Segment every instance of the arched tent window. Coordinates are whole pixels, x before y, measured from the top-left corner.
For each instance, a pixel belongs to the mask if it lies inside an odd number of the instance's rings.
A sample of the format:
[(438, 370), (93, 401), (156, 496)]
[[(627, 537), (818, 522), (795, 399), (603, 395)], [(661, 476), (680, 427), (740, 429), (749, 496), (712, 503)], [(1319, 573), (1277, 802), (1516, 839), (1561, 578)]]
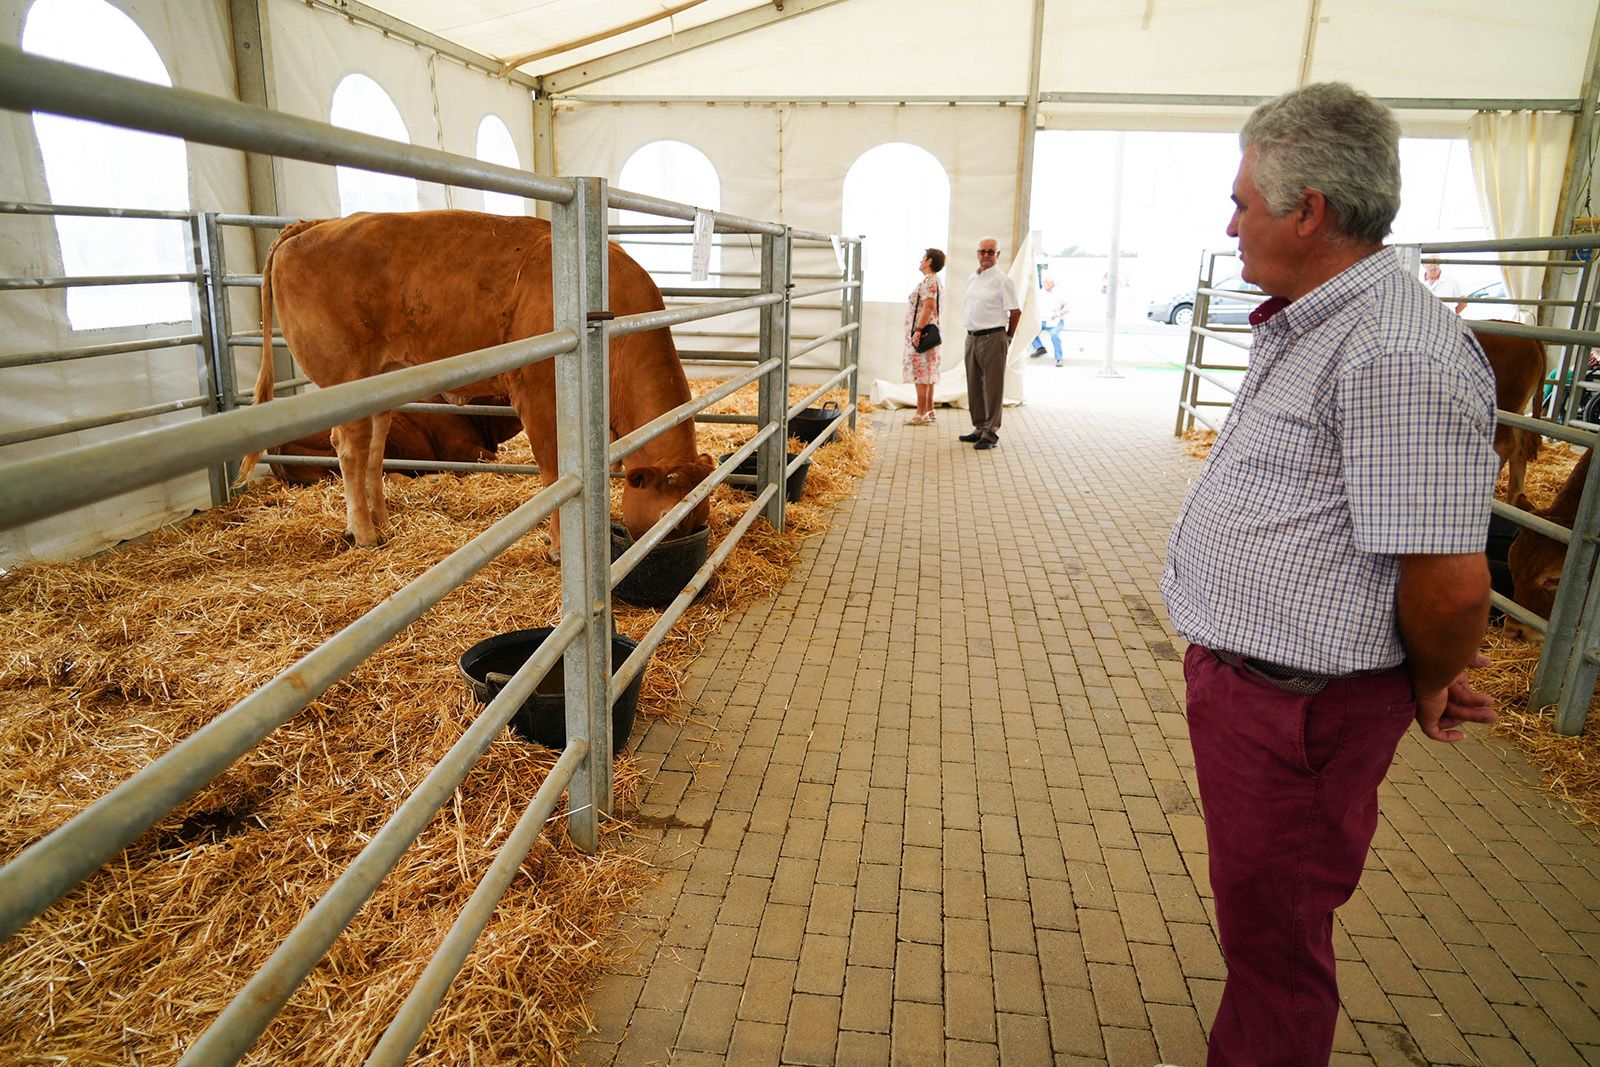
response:
[[(505, 123), (497, 116), (491, 114), (484, 117), (478, 128), (475, 156), (482, 161), (519, 169), (521, 164), (511, 133)], [(509, 194), (483, 190), (484, 211), (496, 214), (516, 216), (525, 214), (523, 198)]]
[(950, 184), (944, 168), (930, 152), (911, 144), (896, 142), (876, 146), (860, 156), (848, 170), (843, 187), (843, 233), (863, 236), (863, 299), (871, 301), (901, 302), (918, 282), (917, 267), (924, 249), (935, 246), (948, 252)]
[[(399, 111), (388, 94), (371, 77), (357, 73), (346, 76), (335, 89), (330, 110), (330, 121), (333, 125), (410, 144), (409, 133)], [(415, 211), (418, 207), (417, 181), (411, 178), (340, 166), (335, 171), (342, 215), (348, 215), (360, 211), (389, 212)]]
[[(618, 186), (624, 190), (651, 195), (711, 210), (720, 210), (720, 180), (710, 159), (703, 152), (684, 142), (666, 140), (647, 143), (632, 154), (620, 169)], [(692, 236), (686, 233), (681, 235), (641, 235), (630, 240), (625, 234), (618, 237), (632, 257), (654, 275), (667, 274), (662, 284), (675, 285), (691, 284)], [(620, 211), (618, 225), (652, 225), (673, 224), (678, 221), (650, 214)], [(721, 272), (720, 247), (713, 242), (709, 270), (713, 277)]]
[[(182, 140), (36, 112), (33, 118), (50, 198), (56, 204), (183, 211), (189, 208), (187, 153)], [(164, 86), (172, 85), (168, 71), (150, 40), (128, 16), (105, 0), (37, 0), (28, 12), (21, 39), (24, 51)], [(190, 270), (183, 222), (56, 216), (55, 221), (64, 272), (70, 276), (168, 274)], [(188, 287), (181, 283), (149, 285), (80, 287), (66, 289), (67, 322), (76, 330), (190, 320), (192, 311)]]

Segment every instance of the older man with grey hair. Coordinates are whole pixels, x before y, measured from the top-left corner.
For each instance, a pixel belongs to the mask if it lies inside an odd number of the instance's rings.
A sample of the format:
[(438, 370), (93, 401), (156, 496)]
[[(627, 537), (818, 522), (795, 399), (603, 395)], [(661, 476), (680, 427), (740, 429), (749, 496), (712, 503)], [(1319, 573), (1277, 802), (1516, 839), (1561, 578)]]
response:
[(1467, 684), (1487, 619), (1489, 581), (1484, 549), (1496, 465), (1493, 374), (1472, 334), (1382, 244), (1399, 206), (1398, 126), (1388, 110), (1345, 84), (1315, 84), (1260, 105), (1244, 125), (1229, 235), (1238, 238), (1243, 277), (1272, 297), (1254, 311), (1249, 367), (1229, 416), (1180, 512), (1169, 545), (1162, 590), (1174, 628), (1191, 643), (1185, 655), (1188, 718), (1206, 827), (1219, 933), (1229, 973), (1209, 1040), (1209, 1066), (1327, 1064), (1339, 1005), (1332, 942), (1332, 914), (1356, 889), (1377, 822), (1377, 790), (1411, 721), (1437, 742), (1461, 739), (1460, 723), (1493, 721), (1491, 702)]
[(996, 448), (1003, 412), (1004, 378), (1008, 346), (1020, 318), (1020, 307), (1015, 288), (1006, 272), (998, 268), (999, 247), (995, 237), (980, 238), (977, 249), (978, 268), (967, 282), (964, 301), (964, 322), (966, 333), (964, 357), (972, 431), (959, 437), (960, 441), (972, 443), (977, 451)]

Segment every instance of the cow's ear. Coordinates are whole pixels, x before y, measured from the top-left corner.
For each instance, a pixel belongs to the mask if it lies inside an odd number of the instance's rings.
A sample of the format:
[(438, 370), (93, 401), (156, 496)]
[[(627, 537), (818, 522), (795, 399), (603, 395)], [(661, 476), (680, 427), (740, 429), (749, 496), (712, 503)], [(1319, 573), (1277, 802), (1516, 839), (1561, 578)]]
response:
[(649, 466), (636, 468), (628, 473), (626, 479), (628, 485), (634, 489), (643, 489), (654, 483), (657, 477), (656, 468)]
[(701, 453), (698, 458), (700, 463), (709, 468), (713, 468), (717, 465), (710, 453)]

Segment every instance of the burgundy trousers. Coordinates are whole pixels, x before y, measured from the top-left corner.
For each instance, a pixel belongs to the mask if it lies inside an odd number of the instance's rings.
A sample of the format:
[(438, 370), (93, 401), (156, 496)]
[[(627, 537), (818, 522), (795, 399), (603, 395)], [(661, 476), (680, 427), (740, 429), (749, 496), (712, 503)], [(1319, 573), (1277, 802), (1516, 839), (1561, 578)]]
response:
[(1377, 825), (1377, 790), (1416, 711), (1405, 668), (1335, 680), (1316, 696), (1287, 693), (1247, 670), (1224, 664), (1203, 647), (1191, 645), (1186, 654), (1187, 712), (1209, 847), (1209, 867), (1227, 979), (1209, 1038), (1207, 1067), (1325, 1067), (1329, 1060), (1339, 1005), (1332, 942), (1332, 913), (1354, 893)]

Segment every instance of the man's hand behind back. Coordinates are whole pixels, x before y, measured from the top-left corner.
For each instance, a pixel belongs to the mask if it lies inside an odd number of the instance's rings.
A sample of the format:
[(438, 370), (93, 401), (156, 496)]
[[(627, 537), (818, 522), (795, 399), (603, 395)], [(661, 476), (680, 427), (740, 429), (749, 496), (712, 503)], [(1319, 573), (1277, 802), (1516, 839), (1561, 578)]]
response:
[[(1451, 743), (1462, 740), (1466, 735), (1457, 727), (1466, 722), (1492, 723), (1499, 719), (1490, 696), (1473, 689), (1464, 671), (1447, 688), (1430, 693), (1417, 695), (1418, 707), (1416, 719), (1423, 734), (1436, 741)], [(1489, 665), (1488, 657), (1478, 654), (1468, 666), (1481, 667)]]

